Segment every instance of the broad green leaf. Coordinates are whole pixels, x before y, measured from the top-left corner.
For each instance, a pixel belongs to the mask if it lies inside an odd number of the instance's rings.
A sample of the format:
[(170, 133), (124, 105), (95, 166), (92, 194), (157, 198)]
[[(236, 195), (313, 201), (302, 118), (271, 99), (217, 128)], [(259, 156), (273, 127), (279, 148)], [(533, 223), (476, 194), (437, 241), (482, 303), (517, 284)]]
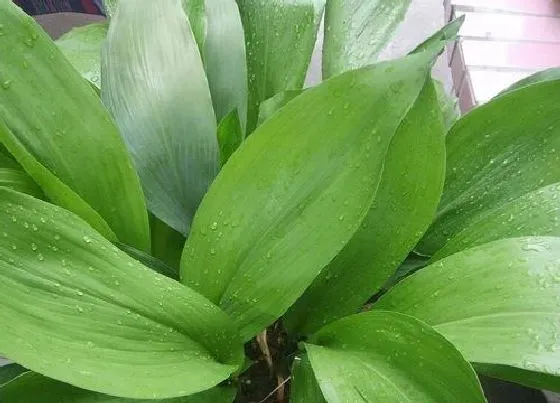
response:
[[(300, 333), (312, 333), (326, 323), (358, 311), (361, 306), (382, 287), (415, 245), (429, 225), (435, 213), (442, 192), (445, 167), (445, 134), (438, 102), (432, 80), (427, 80), (422, 92), (396, 131), (386, 156), (380, 185), (369, 211), (358, 230), (350, 241), (314, 281), (301, 298), (291, 307), (284, 322), (290, 330)], [(351, 197), (352, 191), (344, 197)]]
[(3, 325), (0, 334), (0, 349), (6, 357), (46, 376), (84, 388), (117, 396), (133, 398), (165, 398), (192, 394), (212, 387), (229, 376), (241, 362), (242, 349), (230, 319), (209, 301), (190, 289), (149, 269), (116, 248), (75, 215), (60, 208), (23, 194), (0, 188), (0, 225), (5, 233), (0, 238), (0, 321)]
[(416, 47), (411, 53), (417, 53), (425, 51), (431, 51), (435, 49), (439, 49), (440, 53), (443, 49), (442, 44), (455, 40), (463, 23), (464, 23), (465, 17), (464, 15), (460, 17), (453, 20)]
[(501, 92), (498, 96), (501, 96), (518, 89), (542, 82), (558, 80), (560, 79), (560, 68), (556, 67), (537, 72), (533, 74), (528, 77), (521, 80), (513, 84), (509, 87)]
[(0, 187), (6, 187), (15, 190), (19, 192), (26, 193), (35, 197), (40, 198), (44, 198), (43, 194), (40, 187), (22, 170), (15, 169), (9, 168), (0, 168)]
[(483, 244), (492, 241), (501, 239), (528, 235), (535, 236), (560, 236), (560, 183), (555, 183), (535, 190), (487, 211), (481, 213), (462, 230), (453, 237), (438, 251), (433, 255), (432, 262), (465, 249)]
[(248, 82), (249, 93), (248, 98), (247, 133), (251, 133), (257, 125), (260, 103), (280, 92), (287, 90), (298, 90), (302, 88), (315, 44), (318, 26), (320, 21), (318, 17), (324, 6), (324, 0), (293, 0), (289, 1), (281, 0), (237, 0), (244, 29), (247, 54)]
[(316, 379), (307, 355), (302, 356), (304, 357), (296, 357), (292, 367), (292, 380), (290, 394), (290, 403), (325, 403), (325, 400)]
[(182, 253), (186, 240), (185, 236), (171, 228), (153, 215), (150, 215), (150, 223), (152, 242), (152, 256), (160, 260), (173, 269), (177, 274), (179, 271), (179, 267)]
[(476, 364), (475, 362), (474, 367), (476, 371), (492, 378), (497, 378), (538, 389), (545, 389), (560, 392), (560, 377), (531, 371), (503, 365), (481, 364)]
[(328, 0), (325, 11), (325, 31), (322, 68), (324, 79), (351, 70), (369, 65), (377, 61), (377, 55), (386, 46), (399, 24), (404, 18), (406, 12), (411, 2), (410, 0)]
[(114, 403), (231, 403), (235, 395), (235, 389), (226, 387), (218, 387), (189, 396), (169, 399), (154, 399), (143, 400), (123, 398), (106, 395), (100, 393), (74, 387), (74, 386), (45, 377), (37, 373), (28, 372), (0, 388), (0, 400), (11, 403), (28, 403), (32, 402), (51, 403), (103, 403), (107, 402)]
[(355, 71), (337, 77), (309, 90), (289, 103), (254, 132), (223, 168), (200, 206), (182, 257), (181, 268), (182, 281), (216, 303), (238, 322), (243, 338), (248, 339), (278, 318), (294, 302), (317, 275), (338, 253), (359, 227), (371, 204), (380, 179), (388, 146), (400, 123), (418, 96), (430, 68), (431, 55), (421, 54)]
[[(206, 34), (205, 0), (181, 0), (183, 7), (188, 18), (195, 38), (199, 48), (202, 49)], [(121, 0), (103, 0), (104, 5), (106, 12), (109, 17), (114, 17), (117, 11), (118, 5)]]
[(382, 291), (384, 292), (392, 287), (405, 277), (409, 275), (423, 267), (427, 265), (429, 261), (428, 257), (421, 256), (414, 253), (411, 253), (384, 285)]
[(206, 0), (205, 4), (206, 8), (207, 28), (202, 54), (217, 121), (219, 122), (233, 111), (237, 110), (242, 132), (245, 133), (246, 128), (248, 93), (247, 61), (245, 47), (245, 38), (238, 7), (235, 0)]
[(172, 0), (164, 2), (146, 2), (140, 8), (135, 0), (120, 0), (118, 10), (111, 22), (105, 48), (102, 54), (102, 99), (112, 113), (130, 150), (140, 177), (150, 211), (169, 226), (184, 234), (189, 231), (192, 218), (201, 199), (218, 170), (218, 148), (216, 136), (216, 123), (209, 89), (202, 63), (192, 32), (179, 0)]
[[(560, 105), (557, 101), (557, 96), (560, 91), (560, 79), (532, 85), (502, 96), (476, 109), (461, 119), (455, 124), (446, 138), (447, 170), (444, 191), (436, 218), (418, 247), (418, 251), (431, 256), (460, 232), (482, 220), (485, 214), (521, 197), (534, 192), (548, 185), (560, 182)], [(495, 232), (502, 236), (510, 231), (510, 236), (533, 235), (533, 231), (524, 232), (523, 224), (507, 219), (500, 223)], [(528, 207), (519, 205), (510, 212), (515, 215), (523, 208), (540, 209), (530, 202)], [(540, 214), (549, 214), (551, 220), (558, 215), (544, 209)], [(495, 220), (499, 220), (501, 212), (497, 212)], [(545, 228), (542, 234), (549, 234)]]
[(237, 110), (234, 110), (223, 118), (218, 127), (217, 134), (220, 151), (220, 165), (224, 166), (231, 156), (239, 147), (243, 141), (245, 132), (241, 127), (238, 115)]
[(108, 23), (102, 22), (79, 27), (76, 27), (64, 35), (55, 42), (58, 47), (78, 72), (96, 87), (101, 89), (101, 69), (100, 62), (102, 46), (107, 35)]
[(460, 402), (485, 402), (479, 382), (474, 371), (454, 346), (428, 326), (409, 316), (389, 312), (373, 311), (347, 317), (328, 325), (315, 334), (305, 346), (314, 372), (327, 402)]
[(10, 1), (1, 1), (0, 6), (0, 23), (3, 27), (4, 35), (0, 41), (0, 80), (2, 84), (0, 102), (0, 140), (51, 200), (80, 215), (94, 227), (109, 237), (113, 230), (119, 240), (143, 250), (149, 250), (148, 224), (145, 204), (139, 182), (124, 144), (115, 125), (98, 97), (89, 85), (71, 65), (45, 32), (32, 19)]
[[(500, 240), (460, 252), (423, 269), (402, 281), (377, 302), (374, 307), (402, 312), (416, 317), (432, 326), (454, 344), (469, 361), (482, 364), (496, 364), (549, 375), (547, 379), (555, 379), (550, 388), (559, 389), (560, 361), (560, 238), (548, 237), (528, 237)], [(491, 376), (500, 376), (499, 370)]]
[[(27, 369), (17, 364), (7, 364), (9, 365), (0, 366), (0, 388), (6, 383), (10, 381), (24, 373), (28, 371)], [(1, 393), (0, 396), (1, 398)]]
[(268, 119), (281, 108), (287, 104), (290, 101), (300, 95), (304, 91), (300, 90), (290, 90), (281, 92), (270, 98), (262, 102), (259, 107), (258, 126), (265, 122), (264, 121)]
[(22, 170), (22, 168), (8, 151), (1, 143), (0, 145), (0, 168), (9, 168), (18, 170)]

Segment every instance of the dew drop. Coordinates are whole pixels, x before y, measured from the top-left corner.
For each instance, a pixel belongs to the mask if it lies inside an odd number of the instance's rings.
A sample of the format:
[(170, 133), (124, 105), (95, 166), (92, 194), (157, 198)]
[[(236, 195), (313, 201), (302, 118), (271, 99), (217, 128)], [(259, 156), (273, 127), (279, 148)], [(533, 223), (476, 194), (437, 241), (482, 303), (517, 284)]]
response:
[(89, 244), (90, 243), (92, 242), (91, 238), (88, 238), (90, 237), (84, 235), (82, 238), (84, 242)]

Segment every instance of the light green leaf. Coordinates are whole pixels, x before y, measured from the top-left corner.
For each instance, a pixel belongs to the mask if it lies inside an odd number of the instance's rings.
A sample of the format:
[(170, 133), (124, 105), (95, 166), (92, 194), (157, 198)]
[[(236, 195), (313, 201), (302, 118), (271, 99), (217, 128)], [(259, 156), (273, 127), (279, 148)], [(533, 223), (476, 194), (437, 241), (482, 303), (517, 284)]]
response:
[(210, 388), (228, 377), (238, 366), (242, 359), (242, 349), (230, 319), (210, 302), (190, 289), (147, 268), (117, 249), (74, 214), (26, 195), (0, 188), (0, 225), (6, 233), (0, 239), (0, 321), (3, 325), (0, 335), (0, 349), (6, 357), (46, 376), (87, 389), (129, 398), (165, 398), (191, 394)]
[(542, 82), (560, 80), (560, 68), (556, 67), (537, 72), (533, 74), (528, 77), (521, 80), (513, 84), (509, 87), (501, 92), (498, 96), (501, 96), (518, 89)]
[(239, 325), (243, 338), (248, 339), (278, 318), (295, 300), (349, 240), (360, 225), (371, 204), (380, 179), (388, 146), (400, 123), (418, 96), (430, 69), (431, 55), (421, 54), (397, 61), (377, 65), (340, 76), (309, 90), (289, 103), (255, 131), (224, 167), (201, 204), (182, 257), (181, 272), (182, 281), (222, 307)]
[(101, 69), (100, 62), (102, 46), (107, 35), (108, 26), (108, 22), (102, 22), (74, 28), (72, 30), (61, 37), (55, 43), (78, 72), (96, 87), (101, 89)]
[(304, 334), (312, 333), (328, 322), (356, 312), (373, 295), (382, 287), (415, 245), (429, 225), (435, 213), (442, 192), (445, 167), (445, 134), (438, 102), (432, 80), (427, 80), (422, 92), (398, 128), (389, 147), (380, 184), (373, 203), (360, 228), (342, 250), (314, 281), (301, 298), (290, 308), (284, 322), (290, 330)]
[(149, 250), (149, 239), (146, 209), (139, 182), (123, 142), (114, 123), (91, 87), (70, 64), (42, 29), (18, 7), (8, 0), (0, 3), (0, 22), (3, 26), (4, 35), (0, 41), (0, 80), (2, 84), (0, 102), (0, 140), (51, 200), (78, 214), (100, 231), (109, 237), (114, 232), (119, 240), (143, 250)]
[(249, 89), (247, 125), (247, 133), (251, 133), (257, 125), (260, 103), (280, 92), (287, 90), (298, 90), (302, 88), (315, 43), (318, 26), (320, 21), (318, 17), (322, 12), (324, 5), (324, 0), (295, 0), (291, 1), (277, 0), (237, 0), (244, 29), (247, 52), (248, 84)]
[(302, 356), (304, 357), (296, 357), (292, 367), (292, 380), (290, 394), (290, 403), (326, 403), (320, 388), (315, 377), (307, 355)]
[(244, 138), (244, 130), (242, 130), (239, 120), (237, 110), (234, 110), (223, 118), (218, 127), (217, 134), (220, 151), (220, 162), (221, 166), (224, 166), (231, 156), (240, 146)]
[(411, 2), (410, 0), (328, 0), (325, 11), (325, 32), (322, 69), (324, 79), (351, 70), (369, 65), (377, 61), (377, 55), (386, 46), (399, 24), (404, 18), (406, 12)]
[(435, 403), (448, 402), (485, 402), (479, 382), (474, 371), (452, 344), (425, 324), (409, 316), (389, 312), (373, 311), (347, 317), (328, 325), (315, 334), (305, 346), (314, 372), (327, 402), (431, 402)]
[(460, 117), (458, 106), (458, 100), (455, 95), (448, 92), (443, 83), (437, 80), (433, 79), (434, 85), (436, 91), (437, 97), (444, 120), (444, 125), (447, 132)]
[[(447, 161), (447, 171), (444, 191), (436, 218), (418, 247), (418, 251), (431, 256), (462, 231), (474, 225), (472, 231), (476, 231), (476, 226), (492, 215), (496, 226), (491, 233), (498, 236), (543, 235), (551, 233), (549, 224), (538, 231), (530, 223), (532, 211), (539, 215), (548, 215), (550, 220), (558, 219), (552, 200), (544, 205), (533, 204), (530, 194), (548, 185), (560, 182), (560, 104), (556, 101), (560, 90), (560, 79), (532, 85), (502, 96), (478, 108), (462, 118), (454, 125), (446, 139)], [(504, 218), (504, 204), (512, 202), (510, 213), (523, 215), (525, 222), (514, 219)], [(489, 238), (487, 232), (485, 240), (494, 240), (499, 238)]]
[[(432, 326), (454, 344), (468, 360), (476, 363), (502, 365), (559, 377), (560, 371), (560, 238), (548, 237), (529, 237), (500, 240), (460, 252), (423, 269), (402, 281), (377, 302), (374, 307), (402, 312), (416, 317)], [(549, 387), (559, 390), (558, 378), (547, 377), (555, 381)], [(499, 376), (500, 372), (496, 371), (491, 376)]]
[[(10, 381), (24, 373), (28, 371), (27, 369), (19, 365), (14, 363), (15, 364), (11, 364), (0, 366), (0, 388), (6, 383)], [(0, 397), (2, 397), (1, 393)]]
[(435, 33), (416, 47), (411, 53), (417, 53), (425, 51), (431, 51), (439, 49), (440, 54), (444, 49), (443, 45), (450, 41), (455, 40), (463, 23), (466, 17), (463, 15), (447, 24), (441, 29)]
[(281, 108), (287, 104), (290, 101), (300, 95), (304, 91), (300, 90), (293, 90), (289, 91), (285, 91), (281, 92), (270, 98), (262, 102), (259, 107), (258, 126), (265, 122), (264, 121), (268, 119)]
[(245, 38), (238, 7), (235, 0), (206, 0), (207, 31), (202, 54), (213, 102), (216, 119), (219, 123), (228, 114), (236, 109), (243, 133), (245, 133), (246, 127), (248, 94), (247, 79), (247, 61), (245, 47)]
[(36, 373), (28, 372), (0, 388), (0, 400), (11, 403), (28, 403), (32, 402), (51, 403), (61, 403), (65, 402), (78, 403), (103, 403), (107, 402), (114, 403), (231, 403), (235, 395), (235, 389), (228, 387), (218, 387), (189, 396), (169, 399), (156, 399), (140, 400), (116, 397), (77, 388), (71, 385), (48, 378)]
[(501, 239), (528, 235), (535, 236), (560, 236), (560, 183), (555, 183), (535, 190), (487, 211), (482, 212), (463, 229), (459, 232), (438, 251), (433, 255), (432, 262), (465, 249), (483, 244), (492, 241)]
[(26, 193), (35, 197), (40, 198), (44, 198), (43, 193), (38, 185), (22, 170), (15, 169), (9, 168), (0, 168), (0, 187), (6, 187), (15, 190), (19, 192)]
[(102, 58), (102, 99), (112, 113), (130, 150), (140, 177), (150, 211), (171, 227), (184, 234), (189, 231), (192, 218), (201, 199), (218, 170), (218, 146), (216, 136), (216, 123), (205, 73), (193, 35), (181, 6), (180, 0), (172, 0), (164, 2), (147, 2), (140, 8), (135, 0), (120, 0), (118, 12), (112, 19)]

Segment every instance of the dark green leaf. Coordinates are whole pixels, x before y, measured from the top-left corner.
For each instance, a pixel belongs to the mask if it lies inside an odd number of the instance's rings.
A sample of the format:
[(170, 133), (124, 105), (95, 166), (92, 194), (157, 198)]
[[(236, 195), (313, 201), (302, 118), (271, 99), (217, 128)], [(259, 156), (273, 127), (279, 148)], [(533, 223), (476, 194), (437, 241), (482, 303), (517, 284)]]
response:
[(415, 48), (411, 53), (417, 53), (425, 51), (430, 51), (434, 49), (439, 49), (440, 52), (443, 51), (442, 45), (450, 41), (455, 40), (461, 27), (465, 20), (465, 16), (460, 16), (462, 17), (457, 18), (446, 25)]
[(238, 7), (235, 0), (206, 0), (207, 30), (202, 53), (217, 122), (219, 122), (236, 109), (243, 134), (245, 133), (247, 113), (248, 91), (247, 61), (245, 47), (245, 38)]
[(431, 80), (427, 80), (425, 87), (406, 117), (400, 124), (390, 145), (385, 161), (381, 182), (373, 203), (360, 228), (346, 246), (320, 274), (288, 313), (285, 322), (290, 330), (302, 333), (312, 333), (326, 323), (358, 311), (365, 302), (382, 287), (415, 245), (429, 225), (436, 210), (442, 192), (445, 167), (445, 134), (436, 94)]
[(447, 132), (460, 117), (458, 106), (457, 104), (458, 100), (454, 95), (449, 93), (446, 89), (444, 85), (439, 81), (434, 79), (433, 81), (441, 111), (443, 116), (445, 128)]
[(497, 378), (516, 383), (534, 388), (551, 390), (556, 392), (560, 392), (560, 377), (517, 368), (503, 365), (481, 364), (475, 364), (474, 367), (476, 371), (490, 377)]
[(179, 274), (178, 270), (174, 268), (169, 266), (162, 261), (144, 252), (138, 250), (134, 248), (121, 243), (116, 243), (116, 246), (130, 256), (144, 265), (161, 274), (165, 276), (178, 281), (179, 279)]
[(102, 46), (107, 35), (108, 23), (102, 22), (79, 27), (76, 27), (61, 37), (55, 42), (62, 52), (78, 72), (96, 87), (101, 89), (101, 69), (100, 62)]
[(169, 399), (143, 400), (123, 398), (106, 395), (99, 393), (77, 388), (71, 385), (48, 378), (37, 373), (29, 372), (0, 388), (0, 400), (11, 403), (29, 403), (33, 402), (48, 403), (103, 403), (107, 402), (114, 403), (231, 403), (235, 395), (235, 389), (228, 387), (218, 387), (189, 396)]
[(216, 123), (209, 89), (202, 63), (192, 32), (179, 0), (163, 2), (147, 2), (139, 8), (136, 0), (120, 0), (118, 12), (112, 19), (102, 58), (102, 98), (112, 113), (130, 150), (140, 177), (150, 211), (171, 227), (184, 234), (189, 231), (192, 218), (201, 199), (218, 170), (218, 146), (216, 136)]
[(244, 339), (250, 338), (281, 315), (350, 239), (360, 225), (371, 204), (379, 182), (389, 144), (404, 117), (418, 96), (430, 69), (431, 55), (421, 54), (355, 71), (327, 81), (296, 98), (263, 124), (228, 161), (205, 197), (197, 213), (182, 259), (181, 273), (182, 281), (218, 304), (237, 321)]
[(501, 96), (518, 89), (542, 82), (560, 80), (560, 68), (555, 67), (535, 73), (526, 78), (519, 81), (513, 84), (509, 87), (501, 92), (500, 92), (499, 96)]
[(26, 193), (35, 197), (40, 198), (44, 198), (43, 193), (38, 185), (22, 170), (13, 169), (9, 168), (0, 168), (0, 186), (6, 187), (20, 192)]
[[(496, 364), (535, 372), (535, 379), (541, 378), (537, 373), (545, 374), (541, 382), (534, 385), (541, 387), (550, 380), (555, 381), (549, 385), (558, 390), (560, 370), (560, 238), (548, 237), (531, 237), (500, 240), (460, 252), (423, 269), (403, 280), (378, 301), (374, 308), (394, 310), (414, 316), (431, 325), (455, 345), (469, 361), (484, 364)], [(492, 376), (500, 376), (500, 371), (495, 371)], [(511, 369), (505, 379), (511, 379)]]
[(425, 324), (409, 316), (389, 312), (373, 311), (347, 317), (326, 326), (313, 336), (306, 348), (314, 372), (326, 400), (330, 402), (431, 402), (435, 403), (448, 402), (485, 402), (479, 382), (474, 371), (452, 344)]
[[(0, 366), (0, 388), (4, 384), (12, 380), (18, 376), (28, 371), (27, 369), (17, 364), (7, 364), (9, 365)], [(1, 398), (1, 393), (0, 396)]]
[(179, 271), (181, 256), (186, 240), (185, 236), (171, 228), (153, 215), (150, 215), (150, 223), (152, 242), (152, 256), (160, 260), (173, 269), (177, 274)]
[(291, 1), (277, 0), (237, 0), (245, 34), (245, 39), (247, 50), (248, 83), (249, 93), (248, 102), (247, 132), (251, 133), (257, 125), (260, 103), (280, 92), (287, 90), (297, 90), (302, 88), (315, 43), (317, 30), (320, 21), (318, 17), (322, 12), (325, 0), (295, 0)]
[(123, 142), (116, 127), (98, 97), (89, 85), (71, 65), (42, 29), (18, 7), (9, 1), (1, 1), (0, 6), (0, 23), (3, 27), (4, 36), (0, 39), (0, 93), (0, 140), (51, 200), (78, 214), (106, 236), (111, 237), (113, 230), (120, 241), (144, 250), (149, 250), (148, 223), (145, 204), (139, 182)]
[(284, 91), (279, 93), (272, 97), (262, 102), (259, 107), (258, 126), (265, 122), (264, 121), (268, 119), (281, 108), (287, 104), (290, 101), (301, 94), (304, 91), (300, 90), (293, 90), (289, 91)]
[(164, 398), (192, 394), (209, 388), (228, 377), (240, 365), (242, 349), (230, 319), (210, 302), (190, 289), (147, 268), (117, 249), (76, 216), (62, 209), (23, 194), (0, 188), (0, 225), (5, 233), (0, 238), (0, 321), (3, 325), (0, 334), (0, 350), (10, 359), (47, 376), (92, 390), (130, 398)]
[(224, 166), (231, 156), (240, 146), (244, 138), (244, 132), (241, 127), (238, 115), (237, 110), (234, 110), (223, 118), (218, 127), (217, 133), (220, 150), (220, 162), (221, 166)]
[[(472, 240), (481, 235), (486, 241), (515, 236), (558, 234), (559, 229), (545, 222), (542, 217), (547, 216), (550, 223), (558, 220), (557, 207), (560, 200), (553, 199), (557, 191), (553, 189), (545, 190), (545, 186), (560, 182), (560, 107), (557, 99), (560, 89), (560, 79), (532, 85), (504, 95), (476, 109), (461, 119), (454, 125), (446, 139), (447, 159), (447, 171), (444, 191), (437, 216), (417, 250), (430, 256), (463, 231), (470, 231)], [(544, 223), (543, 228), (536, 228), (532, 223), (532, 214), (539, 216), (539, 223)], [(465, 241), (461, 248), (470, 247), (469, 243)]]
[(343, 72), (366, 66), (376, 62), (378, 54), (388, 43), (399, 24), (404, 18), (406, 12), (411, 2), (410, 0), (380, 0), (374, 1), (352, 0), (328, 0), (325, 11), (325, 33), (323, 55), (323, 78), (325, 79)]
[(290, 403), (326, 403), (314, 374), (307, 355), (303, 355), (302, 357), (296, 357), (292, 367), (292, 380), (290, 394)]

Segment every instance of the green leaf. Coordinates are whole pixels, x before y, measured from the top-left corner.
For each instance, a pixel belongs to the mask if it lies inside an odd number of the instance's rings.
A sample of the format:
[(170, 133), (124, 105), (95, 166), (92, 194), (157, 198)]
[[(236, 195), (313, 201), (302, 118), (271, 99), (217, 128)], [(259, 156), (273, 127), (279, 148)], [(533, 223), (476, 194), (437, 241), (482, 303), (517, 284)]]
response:
[(325, 0), (295, 0), (291, 1), (277, 0), (237, 0), (244, 29), (247, 52), (248, 84), (249, 91), (248, 102), (247, 133), (251, 133), (257, 125), (260, 103), (280, 92), (287, 90), (298, 90), (302, 88), (315, 43), (318, 25), (320, 21), (318, 17), (322, 12)]
[(45, 198), (40, 188), (23, 170), (19, 170), (10, 168), (0, 168), (0, 186), (9, 188), (15, 190), (19, 192), (26, 193), (35, 197), (40, 198)]
[(244, 138), (244, 130), (242, 130), (239, 120), (237, 110), (234, 110), (223, 118), (218, 127), (217, 134), (220, 151), (220, 163), (222, 167), (226, 164), (230, 157), (240, 146)]
[(415, 103), (397, 129), (385, 158), (382, 178), (374, 200), (360, 228), (350, 241), (314, 281), (301, 298), (291, 307), (284, 322), (290, 330), (304, 334), (312, 333), (328, 322), (358, 311), (365, 302), (382, 287), (415, 245), (429, 225), (435, 213), (442, 192), (445, 167), (445, 134), (438, 102), (432, 80), (427, 80), (425, 87)]
[(87, 389), (129, 398), (164, 398), (192, 394), (212, 387), (235, 371), (242, 359), (242, 349), (230, 319), (207, 300), (190, 289), (147, 268), (117, 249), (75, 215), (57, 207), (23, 194), (0, 188), (0, 225), (6, 234), (0, 238), (0, 323), (4, 324), (0, 336), (0, 349), (6, 357), (46, 376)]
[(198, 211), (182, 257), (181, 272), (182, 281), (216, 303), (238, 322), (243, 338), (248, 339), (278, 318), (294, 302), (317, 275), (338, 253), (358, 228), (370, 206), (379, 182), (388, 146), (400, 123), (418, 96), (430, 68), (431, 55), (422, 54), (352, 72), (333, 79), (307, 91), (288, 104), (256, 130), (226, 164), (206, 195)]
[(0, 168), (9, 168), (18, 170), (22, 170), (22, 168), (8, 151), (1, 143), (0, 145)]
[(114, 230), (119, 240), (143, 250), (149, 250), (148, 224), (145, 204), (139, 182), (123, 142), (116, 127), (98, 97), (89, 85), (71, 65), (42, 29), (18, 7), (8, 0), (0, 3), (0, 23), (5, 34), (0, 42), (0, 80), (2, 84), (0, 102), (0, 140), (51, 200), (78, 214), (109, 238)]
[(293, 90), (289, 91), (285, 91), (281, 92), (270, 98), (262, 102), (259, 107), (258, 126), (259, 126), (272, 116), (275, 113), (289, 102), (298, 96), (304, 91), (301, 90)]
[(163, 262), (177, 273), (179, 272), (179, 267), (182, 253), (186, 240), (185, 236), (171, 228), (153, 215), (150, 215), (150, 223), (152, 242), (152, 255)]
[[(28, 371), (27, 369), (19, 365), (14, 363), (15, 364), (11, 364), (0, 366), (0, 388), (6, 383), (10, 381), (24, 373)], [(0, 396), (1, 398), (1, 393)]]
[(490, 377), (497, 378), (516, 383), (538, 389), (545, 389), (560, 392), (560, 377), (521, 369), (508, 366), (487, 364), (476, 364), (475, 362), (474, 367), (476, 371)]
[(242, 132), (245, 133), (246, 127), (248, 94), (247, 71), (247, 61), (245, 47), (245, 38), (238, 7), (235, 0), (206, 0), (207, 31), (202, 54), (213, 102), (216, 119), (219, 122), (233, 111), (237, 110)]
[(96, 87), (101, 89), (101, 69), (100, 62), (102, 46), (107, 35), (108, 27), (108, 23), (102, 22), (74, 28), (70, 32), (66, 33), (55, 42), (58, 47), (78, 72)]
[(446, 89), (442, 82), (437, 80), (433, 79), (434, 85), (436, 91), (437, 97), (443, 116), (444, 120), (444, 125), (447, 132), (460, 117), (458, 106), (458, 99), (454, 95), (449, 93)]
[[(423, 269), (402, 281), (377, 302), (374, 307), (402, 312), (416, 317), (432, 326), (454, 344), (468, 360), (476, 363), (503, 365), (544, 374), (560, 376), (560, 238), (548, 237), (528, 237), (500, 240), (460, 252)], [(550, 386), (558, 390), (558, 379), (547, 377), (555, 380)], [(496, 371), (492, 376), (499, 376), (500, 372)], [(542, 387), (540, 383), (534, 386)]]
[(201, 199), (218, 170), (218, 146), (216, 136), (216, 123), (209, 89), (202, 63), (192, 32), (179, 0), (161, 2), (148, 2), (140, 8), (135, 0), (120, 0), (118, 12), (112, 19), (102, 58), (102, 98), (112, 113), (130, 150), (140, 177), (150, 211), (172, 228), (184, 234), (189, 231), (192, 218)]
[(464, 15), (460, 17), (453, 20), (416, 47), (411, 53), (417, 53), (425, 51), (431, 51), (435, 49), (439, 49), (439, 54), (445, 49), (441, 46), (450, 41), (455, 40), (463, 23), (464, 23), (465, 17)]
[(315, 377), (307, 355), (302, 356), (304, 357), (296, 357), (292, 367), (292, 377), (290, 403), (325, 403), (325, 400)]
[[(447, 161), (447, 171), (444, 191), (437, 215), (429, 230), (418, 247), (418, 251), (427, 255), (432, 255), (461, 232), (474, 225), (473, 232), (482, 221), (489, 219), (495, 222), (491, 232), (499, 238), (485, 236), (487, 241), (506, 237), (550, 234), (550, 225), (543, 226), (542, 232), (531, 224), (531, 214), (548, 215), (550, 221), (555, 219), (553, 200), (541, 206), (531, 200), (530, 194), (548, 185), (560, 182), (560, 119), (560, 105), (556, 102), (560, 87), (560, 79), (532, 85), (502, 96), (478, 108), (462, 118), (454, 125), (446, 139)], [(524, 220), (510, 219), (503, 204), (514, 202), (509, 213), (522, 215)]]
[(155, 271), (165, 276), (178, 281), (179, 279), (179, 274), (178, 270), (173, 267), (171, 267), (164, 262), (144, 252), (138, 250), (134, 248), (121, 243), (116, 243), (117, 247), (139, 262)]
[(457, 252), (492, 241), (501, 239), (528, 235), (535, 236), (560, 236), (560, 183), (556, 183), (535, 190), (487, 211), (481, 213), (463, 229), (459, 232), (438, 251), (433, 255), (432, 262)]
[(189, 396), (169, 399), (145, 400), (130, 399), (111, 396), (74, 387), (74, 386), (45, 377), (37, 373), (28, 372), (0, 388), (0, 400), (12, 403), (27, 403), (40, 401), (42, 403), (60, 403), (64, 402), (79, 403), (177, 403), (231, 403), (235, 395), (235, 389), (228, 387), (218, 387)]
[(509, 87), (501, 92), (498, 96), (501, 96), (513, 91), (535, 84), (542, 82), (560, 80), (560, 69), (556, 67), (537, 72), (533, 74), (528, 77), (521, 80), (513, 84)]
[(409, 316), (389, 312), (374, 311), (346, 317), (325, 327), (310, 339), (310, 343), (305, 345), (311, 364), (324, 396), (328, 402), (469, 402), (485, 402), (479, 382), (474, 371), (452, 344), (425, 324)]
[(351, 70), (369, 65), (377, 61), (377, 55), (386, 46), (399, 24), (404, 18), (406, 12), (411, 2), (410, 0), (377, 0), (373, 1), (353, 0), (328, 0), (325, 11), (325, 32), (322, 69), (324, 79)]

